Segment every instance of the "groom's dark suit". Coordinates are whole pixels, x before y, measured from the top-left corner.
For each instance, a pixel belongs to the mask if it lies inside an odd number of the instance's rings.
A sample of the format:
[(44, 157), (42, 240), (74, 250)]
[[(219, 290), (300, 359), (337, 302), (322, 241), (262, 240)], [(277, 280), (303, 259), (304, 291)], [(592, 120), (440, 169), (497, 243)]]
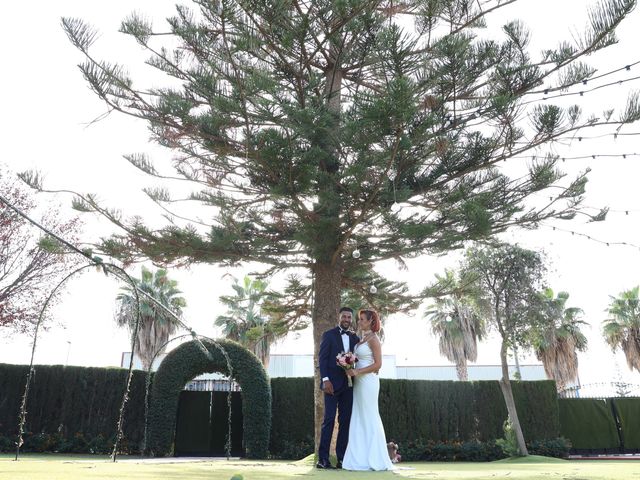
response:
[[(339, 429), (336, 446), (336, 454), (339, 462), (342, 462), (347, 446), (353, 399), (353, 388), (348, 386), (348, 381), (345, 371), (340, 367), (336, 365), (336, 356), (345, 351), (340, 328), (336, 327), (324, 333), (320, 344), (319, 359), (320, 377), (329, 379), (333, 386), (334, 395), (324, 394), (324, 418), (322, 426), (318, 456), (319, 463), (329, 463), (329, 454), (330, 444), (335, 422), (336, 409), (338, 412)], [(354, 333), (348, 331), (348, 351), (353, 351), (359, 339)]]

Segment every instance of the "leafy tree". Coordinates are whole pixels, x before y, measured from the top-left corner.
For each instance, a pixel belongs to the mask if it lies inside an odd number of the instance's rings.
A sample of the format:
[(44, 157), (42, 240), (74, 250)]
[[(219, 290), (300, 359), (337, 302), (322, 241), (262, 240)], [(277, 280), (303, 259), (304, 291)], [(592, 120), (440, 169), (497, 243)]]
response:
[(568, 383), (575, 381), (578, 376), (578, 359), (577, 352), (587, 350), (587, 340), (585, 336), (580, 330), (580, 326), (587, 323), (579, 319), (583, 312), (580, 308), (565, 306), (570, 294), (566, 292), (560, 292), (554, 297), (554, 291), (548, 288), (541, 293), (541, 309), (537, 312), (541, 317), (539, 327), (533, 330), (531, 342), (536, 356), (543, 364), (547, 377), (556, 381), (558, 391), (562, 391)]
[[(175, 321), (166, 311), (140, 294), (139, 301), (140, 321), (134, 353), (138, 355), (142, 362), (143, 367), (146, 371), (151, 365), (155, 355), (162, 352), (162, 348), (177, 328)], [(166, 269), (159, 269), (153, 272), (142, 266), (140, 279), (133, 278), (135, 284), (138, 289), (146, 293), (177, 316), (181, 315), (183, 309), (186, 305), (186, 300), (180, 296), (181, 292), (177, 287), (177, 281), (169, 279)], [(116, 321), (119, 326), (129, 327), (130, 332), (134, 331), (137, 316), (136, 297), (133, 286), (125, 285), (117, 296), (117, 310), (115, 316)]]
[(472, 285), (476, 303), (486, 315), (486, 319), (499, 333), (501, 340), (500, 354), (502, 373), (500, 384), (508, 412), (511, 426), (514, 430), (521, 455), (528, 455), (513, 396), (509, 375), (507, 355), (509, 348), (529, 345), (529, 333), (537, 318), (535, 313), (538, 309), (540, 298), (538, 292), (542, 282), (545, 268), (541, 257), (538, 253), (508, 244), (499, 244), (492, 248), (472, 248), (468, 250), (462, 268), (461, 277), (465, 283)]
[(610, 318), (604, 320), (603, 330), (605, 341), (611, 346), (614, 351), (619, 348), (624, 352), (628, 365), (631, 370), (635, 369), (640, 372), (640, 310), (639, 287), (633, 289), (621, 292), (618, 297), (610, 296), (610, 301), (608, 311)]
[[(279, 321), (277, 316), (272, 314), (274, 310), (279, 310), (276, 299), (273, 294), (267, 291), (267, 283), (259, 279), (255, 279), (245, 276), (242, 285), (236, 280), (232, 286), (235, 292), (233, 296), (221, 296), (220, 300), (228, 309), (226, 313), (217, 317), (214, 324), (223, 327), (223, 333), (225, 337), (238, 342), (242, 345), (253, 351), (267, 369), (269, 362), (271, 345), (280, 338), (284, 337), (290, 330), (285, 322)], [(297, 328), (303, 328), (307, 325), (297, 325)]]
[(432, 332), (438, 337), (440, 353), (456, 365), (458, 379), (462, 381), (468, 381), (467, 363), (477, 361), (477, 342), (483, 338), (485, 334), (484, 322), (478, 314), (468, 295), (461, 287), (453, 271), (447, 270), (444, 277), (438, 277), (438, 288), (451, 289), (452, 293), (445, 296), (435, 298), (433, 307), (425, 312), (425, 317), (430, 319)]
[[(544, 145), (587, 126), (620, 125), (640, 118), (639, 96), (633, 96), (621, 112), (583, 117), (578, 106), (563, 108), (551, 103), (537, 104), (532, 94), (567, 88), (592, 77), (596, 71), (581, 61), (583, 57), (616, 42), (615, 29), (634, 8), (636, 0), (606, 0), (590, 11), (590, 22), (582, 34), (533, 56), (528, 50), (529, 33), (519, 20), (504, 25), (501, 40), (488, 40), (481, 34), (489, 17), (515, 0), (337, 1), (194, 0), (195, 10), (180, 5), (165, 30), (155, 30), (150, 20), (136, 13), (123, 20), (121, 28), (151, 54), (147, 63), (168, 75), (170, 81), (163, 87), (137, 85), (123, 66), (98, 59), (91, 48), (99, 35), (82, 20), (66, 18), (61, 22), (72, 43), (86, 56), (80, 68), (93, 91), (112, 109), (148, 121), (154, 141), (175, 151), (174, 163), (179, 179), (191, 181), (195, 190), (189, 198), (211, 208), (211, 223), (185, 222), (168, 188), (146, 189), (148, 196), (164, 206), (172, 221), (166, 228), (151, 229), (138, 217), (128, 219), (98, 203), (93, 195), (79, 195), (73, 203), (79, 210), (100, 212), (122, 228), (122, 233), (102, 242), (102, 251), (127, 261), (145, 257), (164, 264), (196, 262), (231, 264), (255, 262), (265, 265), (266, 273), (305, 270), (290, 290), (293, 313), (312, 318), (316, 359), (322, 332), (334, 325), (343, 288), (372, 284), (375, 264), (391, 258), (403, 264), (407, 258), (461, 247), (466, 240), (486, 238), (515, 225), (531, 227), (548, 218), (571, 218), (578, 210), (586, 179), (585, 173), (564, 184), (556, 163), (559, 157), (539, 151)], [(540, 159), (512, 177), (498, 166), (500, 161), (534, 150)], [(136, 152), (125, 157), (143, 172), (166, 179), (149, 155)], [(558, 193), (549, 204), (539, 208), (524, 205), (530, 194), (558, 185)], [(402, 287), (392, 289), (396, 301), (375, 307), (412, 308), (416, 301)], [(316, 389), (316, 435), (322, 416), (322, 394)], [(24, 176), (35, 188), (43, 187), (35, 175)]]
[[(63, 219), (57, 207), (44, 207), (37, 204), (31, 193), (21, 188), (19, 180), (6, 171), (0, 169), (0, 328), (6, 333), (25, 332), (37, 322), (42, 308), (47, 298), (62, 279), (72, 271), (79, 263), (79, 257), (65, 251), (58, 242), (45, 234), (8, 206), (7, 202), (35, 220), (50, 231), (72, 241), (77, 241), (82, 226), (78, 218)], [(54, 304), (58, 301), (63, 290), (59, 289), (49, 304)], [(45, 314), (45, 320), (49, 319), (50, 308)]]

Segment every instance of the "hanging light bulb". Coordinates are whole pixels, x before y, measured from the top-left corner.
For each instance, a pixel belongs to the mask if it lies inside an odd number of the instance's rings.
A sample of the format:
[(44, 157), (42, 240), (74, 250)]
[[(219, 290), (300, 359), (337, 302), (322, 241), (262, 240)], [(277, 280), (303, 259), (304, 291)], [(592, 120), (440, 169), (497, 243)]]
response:
[(371, 285), (369, 290), (371, 294), (375, 294), (377, 293), (377, 289), (375, 285)]
[(356, 248), (352, 253), (352, 257), (355, 259), (357, 259), (361, 257), (361, 252)]

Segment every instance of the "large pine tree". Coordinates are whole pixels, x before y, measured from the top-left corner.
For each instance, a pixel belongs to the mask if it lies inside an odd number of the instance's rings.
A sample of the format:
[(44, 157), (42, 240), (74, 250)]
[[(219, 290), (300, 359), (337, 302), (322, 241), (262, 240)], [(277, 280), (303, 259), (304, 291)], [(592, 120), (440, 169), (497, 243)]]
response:
[[(590, 12), (590, 21), (582, 35), (536, 55), (528, 53), (529, 32), (518, 20), (504, 25), (500, 40), (490, 40), (483, 30), (492, 14), (516, 0), (315, 0), (193, 0), (194, 9), (179, 5), (166, 30), (155, 31), (150, 22), (137, 13), (124, 20), (120, 29), (150, 52), (149, 64), (171, 77), (173, 88), (138, 86), (120, 65), (99, 60), (91, 52), (97, 33), (80, 19), (64, 18), (62, 24), (72, 42), (87, 58), (79, 67), (91, 87), (110, 108), (146, 120), (156, 142), (175, 151), (177, 175), (194, 183), (192, 198), (211, 208), (211, 228), (176, 220), (164, 229), (152, 229), (140, 219), (125, 220), (86, 195), (75, 199), (76, 208), (103, 212), (124, 230), (102, 244), (103, 251), (127, 261), (140, 256), (165, 264), (194, 262), (235, 264), (248, 261), (261, 263), (269, 273), (303, 269), (309, 274), (291, 278), (291, 319), (307, 314), (312, 317), (316, 357), (322, 332), (335, 324), (342, 289), (349, 287), (391, 311), (414, 305), (404, 285), (383, 281), (372, 270), (375, 263), (392, 258), (402, 263), (406, 258), (458, 248), (467, 240), (483, 239), (514, 226), (535, 227), (542, 219), (573, 216), (584, 191), (585, 176), (563, 183), (553, 155), (540, 155), (540, 147), (586, 126), (628, 123), (640, 117), (637, 95), (618, 113), (583, 119), (579, 107), (562, 108), (551, 103), (527, 103), (536, 91), (561, 89), (591, 78), (595, 73), (581, 58), (616, 41), (614, 29), (635, 8), (636, 0), (604, 0)], [(499, 162), (535, 151), (541, 160), (525, 165), (517, 175), (508, 176)], [(551, 203), (537, 208), (524, 203), (531, 194), (557, 184), (562, 188)], [(133, 154), (126, 156), (132, 164), (151, 175), (161, 175), (147, 155)], [(159, 204), (173, 199), (166, 189), (146, 191)], [(321, 395), (316, 393), (316, 421), (321, 417)]]

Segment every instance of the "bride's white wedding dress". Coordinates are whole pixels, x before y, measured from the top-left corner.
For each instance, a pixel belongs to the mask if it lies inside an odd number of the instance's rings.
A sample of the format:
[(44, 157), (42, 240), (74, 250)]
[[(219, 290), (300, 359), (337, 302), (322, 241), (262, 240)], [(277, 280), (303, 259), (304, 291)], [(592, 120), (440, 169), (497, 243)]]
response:
[[(378, 399), (380, 383), (379, 376), (373, 372), (354, 377), (353, 396), (353, 405), (350, 423), (348, 445), (342, 464), (343, 469), (350, 470), (393, 470), (394, 467), (389, 458), (384, 428), (379, 414)], [(363, 368), (374, 363), (372, 350), (367, 343), (358, 344), (354, 352), (358, 359), (357, 368)]]

